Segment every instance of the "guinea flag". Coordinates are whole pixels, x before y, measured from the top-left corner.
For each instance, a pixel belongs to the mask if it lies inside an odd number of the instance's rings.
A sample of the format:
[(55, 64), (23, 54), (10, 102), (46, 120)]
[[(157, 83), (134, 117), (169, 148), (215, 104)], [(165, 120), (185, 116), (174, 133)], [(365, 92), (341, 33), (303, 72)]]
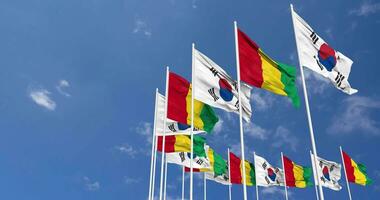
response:
[[(230, 152), (230, 164), (229, 162), (230, 175), (231, 183), (236, 184), (244, 184), (243, 176), (242, 161), (241, 159), (234, 154)], [(254, 164), (251, 163), (247, 161), (244, 162), (245, 170), (246, 184), (247, 186), (251, 186), (256, 185), (256, 181)]]
[(239, 53), (240, 73), (241, 80), (250, 85), (267, 90), (271, 92), (279, 95), (288, 96), (291, 100), (294, 106), (299, 107), (300, 103), (296, 85), (295, 83), (296, 79), (296, 70), (294, 67), (281, 63), (275, 61), (265, 54), (260, 47), (243, 32), (238, 28), (238, 49)]
[[(169, 136), (165, 136), (165, 153), (180, 152), (191, 152), (191, 140), (189, 135), (171, 135)], [(204, 147), (206, 140), (202, 137), (197, 135), (193, 135), (193, 140), (194, 144), (193, 151), (196, 155), (204, 157), (206, 156), (205, 152)], [(158, 141), (157, 142), (157, 150), (161, 152), (162, 152), (162, 141), (164, 136), (157, 136)]]
[(362, 164), (358, 163), (355, 162), (346, 152), (342, 151), (344, 164), (346, 172), (346, 176), (349, 182), (350, 182), (365, 186), (371, 184), (372, 184), (372, 180), (367, 176), (367, 173), (366, 166)]
[(291, 187), (304, 188), (308, 186), (312, 186), (313, 185), (311, 180), (312, 174), (312, 168), (310, 167), (306, 167), (299, 165), (298, 165), (291, 160), (287, 157), (283, 156), (284, 167), (285, 175), (286, 186)]
[[(168, 118), (181, 123), (191, 125), (191, 103), (192, 97), (191, 84), (187, 80), (180, 76), (174, 73), (170, 72), (169, 74), (168, 101), (168, 109), (167, 116)], [(194, 127), (200, 130), (203, 130), (207, 132), (211, 132), (215, 125), (219, 120), (214, 111), (210, 106), (199, 101), (194, 99)]]

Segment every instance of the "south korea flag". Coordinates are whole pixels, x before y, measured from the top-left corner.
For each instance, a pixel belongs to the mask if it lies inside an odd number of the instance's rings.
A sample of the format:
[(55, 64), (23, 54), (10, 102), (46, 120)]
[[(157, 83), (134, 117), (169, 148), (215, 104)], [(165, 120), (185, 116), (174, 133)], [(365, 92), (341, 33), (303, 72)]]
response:
[[(317, 157), (317, 162), (316, 167), (315, 169), (313, 153), (312, 155), (310, 153), (313, 167), (313, 172), (314, 176), (315, 184), (318, 185), (317, 179), (319, 179), (319, 181), (323, 187), (326, 187), (331, 189), (337, 191), (341, 190), (343, 188), (339, 185), (339, 181), (341, 178), (341, 171), (342, 167), (341, 164), (339, 164), (335, 162), (326, 160), (319, 157)], [(317, 171), (319, 176), (318, 178), (317, 173)]]

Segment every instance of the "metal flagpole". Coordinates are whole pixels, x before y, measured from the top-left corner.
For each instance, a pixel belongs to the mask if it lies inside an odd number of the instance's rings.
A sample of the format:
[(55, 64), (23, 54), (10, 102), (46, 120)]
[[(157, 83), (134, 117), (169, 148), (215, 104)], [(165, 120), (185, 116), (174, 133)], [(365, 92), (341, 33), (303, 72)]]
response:
[(346, 171), (345, 164), (342, 151), (342, 147), (340, 145), (340, 152), (342, 161), (345, 174), (346, 181), (349, 197), (349, 199), (352, 200), (351, 192), (350, 189), (347, 175)]
[[(304, 97), (306, 108), (307, 115), (309, 128), (312, 146), (314, 161), (315, 161), (314, 164), (318, 163), (317, 162), (317, 158), (316, 160), (317, 154), (316, 146), (315, 142), (313, 129), (311, 115), (309, 106), (308, 97), (305, 80), (302, 66), (300, 60), (300, 55), (299, 48), (298, 44), (297, 39), (295, 28), (293, 12), (294, 12), (292, 3), (291, 5), (290, 3), (290, 9), (291, 7), (293, 25), (297, 50), (301, 75), (302, 83), (303, 87)], [(320, 197), (321, 200), (324, 200), (323, 190), (319, 179), (317, 179), (318, 181), (318, 185), (319, 189)], [(317, 177), (319, 177), (318, 173), (318, 169), (317, 172)]]
[(157, 152), (157, 136), (155, 136), (154, 141), (154, 150), (155, 148), (154, 154), (153, 169), (152, 185), (152, 189), (151, 200), (155, 199), (154, 198), (155, 190), (155, 182), (156, 172), (156, 168)]
[(286, 200), (288, 200), (288, 195), (286, 181), (286, 176), (284, 162), (283, 156), (283, 152), (281, 152), (282, 168), (283, 166), (284, 176), (284, 184), (285, 194)]
[(185, 177), (185, 168), (183, 165), (182, 170), (182, 200), (184, 200), (184, 186), (185, 182), (184, 184), (185, 180), (184, 181)]
[(316, 199), (319, 200), (317, 181), (318, 180), (315, 180), (320, 178), (316, 177), (316, 170), (318, 170), (314, 167), (316, 167), (316, 164), (313, 164), (314, 162), (313, 163), (313, 158), (311, 150), (309, 151), (311, 160), (312, 161), (312, 166), (314, 179), (315, 187)]
[(204, 177), (203, 176), (204, 180), (203, 179), (204, 182), (204, 200), (207, 200), (207, 185), (206, 176), (206, 172), (203, 173)]
[(239, 108), (239, 115), (240, 133), (241, 153), (243, 162), (241, 163), (242, 167), (243, 179), (243, 190), (244, 200), (247, 200), (247, 194), (245, 165), (244, 163), (245, 161), (244, 142), (243, 126), (242, 115), (241, 95), (240, 71), (239, 55), (238, 44), (237, 22), (235, 20), (234, 23), (235, 42), (236, 62), (237, 74), (238, 88)]
[(152, 200), (152, 189), (154, 186), (153, 182), (152, 184), (153, 176), (153, 167), (155, 160), (154, 162), (155, 146), (156, 130), (156, 126), (157, 110), (158, 92), (158, 88), (156, 88), (155, 99), (155, 106), (154, 117), (154, 121), (152, 137), (152, 142), (151, 159), (150, 173), (149, 188), (149, 195), (148, 199)]
[(229, 200), (232, 200), (232, 195), (231, 186), (232, 188), (231, 181), (231, 177), (230, 168), (231, 170), (230, 165), (230, 151), (228, 147), (228, 169), (229, 183)]
[[(256, 184), (255, 183), (256, 191), (256, 200), (259, 200), (258, 186), (257, 181), (257, 177), (255, 174), (255, 178)], [(254, 151), (254, 153), (254, 164), (255, 162), (256, 155)]]
[(164, 195), (163, 193), (163, 199), (166, 200), (166, 196), (167, 182), (167, 165), (168, 167), (167, 159), (165, 159), (165, 170), (164, 175), (165, 173), (164, 180), (164, 193), (163, 191)]
[[(162, 147), (161, 158), (161, 165), (160, 184), (160, 189), (159, 200), (162, 200), (163, 185), (164, 171), (165, 153), (165, 132), (164, 130), (163, 133)], [(166, 70), (166, 77), (165, 96), (165, 109), (164, 114), (163, 127), (165, 131), (165, 129), (166, 125), (168, 101), (168, 94), (169, 76), (169, 67), (167, 67)]]
[(194, 121), (194, 92), (193, 81), (195, 76), (194, 75), (195, 70), (194, 69), (194, 53), (195, 45), (196, 44), (192, 43), (192, 78), (191, 83), (192, 83), (191, 87), (192, 91), (191, 104), (191, 150), (190, 169), (190, 200), (193, 200), (193, 139)]

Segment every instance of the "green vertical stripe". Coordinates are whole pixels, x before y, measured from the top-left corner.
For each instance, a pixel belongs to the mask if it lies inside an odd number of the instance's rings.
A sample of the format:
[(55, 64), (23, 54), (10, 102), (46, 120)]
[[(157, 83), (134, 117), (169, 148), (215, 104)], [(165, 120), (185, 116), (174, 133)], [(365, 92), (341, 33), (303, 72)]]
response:
[(251, 181), (253, 185), (257, 185), (256, 184), (255, 169), (254, 164), (250, 163), (250, 167), (251, 169), (249, 173), (251, 177)]
[(214, 157), (214, 164), (213, 168), (214, 170), (214, 174), (215, 176), (219, 176), (225, 174), (226, 174), (227, 170), (227, 162), (221, 157), (223, 156), (221, 156), (214, 151), (213, 153)]
[(357, 164), (360, 171), (361, 172), (365, 175), (366, 179), (366, 181), (365, 185), (369, 185), (373, 183), (373, 180), (369, 178), (367, 174), (367, 170), (365, 165), (358, 163), (360, 164)]
[(304, 174), (303, 172), (304, 181), (306, 182), (306, 186), (312, 186), (313, 184), (311, 180), (312, 174), (312, 168), (310, 167), (303, 167)]
[(205, 103), (202, 109), (200, 114), (200, 118), (202, 119), (204, 126), (204, 128), (203, 128), (206, 132), (210, 133), (213, 129), (215, 125), (219, 120), (213, 109), (208, 105), (206, 104)]
[(281, 81), (285, 86), (285, 88), (284, 89), (287, 94), (287, 95), (291, 100), (294, 106), (298, 108), (300, 105), (300, 98), (299, 98), (297, 89), (296, 84), (296, 71), (295, 67), (290, 66), (282, 63), (278, 63), (278, 69), (280, 70), (281, 74)]
[(193, 151), (196, 156), (202, 157), (206, 157), (206, 154), (204, 146), (206, 141), (205, 138), (202, 137), (197, 135), (193, 135), (193, 142), (194, 144)]

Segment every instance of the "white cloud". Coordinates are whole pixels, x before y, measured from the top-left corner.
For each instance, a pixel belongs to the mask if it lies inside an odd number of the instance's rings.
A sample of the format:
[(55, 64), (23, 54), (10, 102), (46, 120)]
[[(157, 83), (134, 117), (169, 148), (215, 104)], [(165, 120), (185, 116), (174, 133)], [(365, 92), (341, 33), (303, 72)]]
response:
[(371, 117), (371, 111), (380, 110), (380, 101), (372, 99), (368, 97), (358, 96), (350, 96), (344, 100), (342, 105), (340, 109), (337, 113), (333, 118), (332, 122), (328, 129), (327, 128), (328, 133), (337, 135), (350, 133), (355, 131), (361, 134), (365, 133), (373, 135), (380, 135), (379, 123)]
[[(311, 94), (316, 94), (318, 95), (323, 94), (325, 93), (327, 88), (332, 85), (329, 80), (318, 74), (306, 68), (304, 68), (304, 74), (308, 91), (309, 92), (313, 93)], [(301, 79), (300, 75), (297, 79), (297, 81), (302, 85)]]
[(274, 95), (266, 91), (258, 90), (254, 90), (252, 93), (251, 97), (251, 101), (253, 101), (253, 107), (252, 105), (253, 111), (253, 112), (257, 110), (258, 111), (265, 111), (272, 107), (273, 103), (274, 103), (275, 99)]
[[(261, 191), (260, 189), (261, 194), (269, 196), (267, 195), (278, 195), (285, 196), (285, 192), (284, 187), (263, 187)], [(288, 189), (288, 197), (292, 195), (292, 194)]]
[(288, 129), (282, 126), (279, 126), (276, 130), (275, 132), (273, 141), (272, 146), (278, 148), (284, 146), (288, 146), (292, 149), (291, 150), (295, 151), (299, 141), (298, 140)]
[(223, 118), (222, 120), (219, 116), (219, 120), (215, 125), (213, 130), (213, 134), (217, 134), (216, 135), (220, 133), (221, 133), (221, 132), (223, 129), (223, 121), (224, 123)]
[(325, 33), (328, 37), (330, 39), (334, 39), (333, 33), (332, 32), (332, 28), (328, 28), (324, 31)]
[(152, 123), (146, 122), (141, 122), (135, 129), (136, 132), (144, 137), (145, 137), (149, 144), (153, 143), (152, 142), (152, 136), (153, 132)]
[(57, 91), (62, 95), (68, 97), (72, 96), (68, 93), (64, 91), (64, 89), (70, 87), (70, 85), (68, 81), (66, 80), (60, 80), (57, 86), (56, 87)]
[(127, 144), (122, 144), (124, 145), (116, 146), (115, 145), (115, 149), (119, 151), (121, 153), (127, 154), (129, 157), (134, 158), (135, 156), (138, 152), (138, 151), (134, 149), (131, 145)]
[(124, 180), (125, 183), (128, 184), (136, 184), (141, 182), (141, 178), (135, 178), (129, 177), (125, 177)]
[(148, 37), (148, 38), (152, 36), (152, 32), (151, 31), (148, 27), (147, 23), (141, 19), (136, 19), (135, 21), (135, 25), (133, 31), (131, 31), (135, 34), (142, 34), (147, 37)]
[(86, 175), (84, 178), (83, 176), (83, 180), (85, 185), (85, 189), (89, 191), (96, 191), (100, 189), (100, 183), (98, 181), (94, 181), (90, 180), (90, 177), (89, 179)]
[(56, 107), (56, 103), (49, 97), (50, 93), (48, 90), (44, 89), (31, 89), (29, 93), (30, 98), (37, 104), (51, 111), (54, 111)]
[(373, 3), (369, 1), (363, 1), (360, 6), (359, 8), (355, 9), (349, 11), (349, 14), (353, 14), (359, 16), (367, 16), (371, 14), (374, 14), (380, 11), (380, 3)]
[(269, 134), (270, 134), (269, 131), (263, 128), (256, 124), (252, 123), (244, 123), (244, 133), (254, 138), (262, 140), (266, 140), (267, 139)]

